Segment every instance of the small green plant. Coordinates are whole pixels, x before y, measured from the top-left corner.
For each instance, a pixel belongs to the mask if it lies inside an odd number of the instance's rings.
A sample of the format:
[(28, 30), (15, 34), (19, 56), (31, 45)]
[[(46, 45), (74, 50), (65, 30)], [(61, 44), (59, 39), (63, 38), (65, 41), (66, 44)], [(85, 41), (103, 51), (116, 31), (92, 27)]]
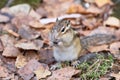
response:
[(83, 63), (78, 66), (78, 69), (82, 70), (81, 74), (80, 75), (81, 80), (99, 80), (100, 76), (101, 76), (107, 73), (109, 68), (110, 68), (113, 62), (113, 58), (112, 55), (108, 55), (108, 56), (106, 59), (103, 55), (99, 54), (97, 55), (97, 59), (93, 60), (95, 61), (90, 62), (88, 61)]
[(26, 3), (30, 4), (33, 8), (37, 7), (41, 4), (39, 3), (42, 3), (43, 0), (14, 0), (11, 5), (22, 4), (22, 3)]

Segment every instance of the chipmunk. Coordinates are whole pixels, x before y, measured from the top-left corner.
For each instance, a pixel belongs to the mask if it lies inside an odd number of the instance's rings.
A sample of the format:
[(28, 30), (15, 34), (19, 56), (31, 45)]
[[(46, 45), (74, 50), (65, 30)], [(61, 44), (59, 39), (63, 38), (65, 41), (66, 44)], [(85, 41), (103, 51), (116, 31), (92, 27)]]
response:
[[(53, 69), (53, 70), (60, 67), (62, 65), (60, 65), (62, 61), (72, 61), (76, 60), (82, 55), (82, 51), (83, 49), (87, 49), (90, 46), (98, 45), (111, 42), (115, 37), (112, 35), (102, 34), (98, 34), (86, 37), (85, 37), (81, 39), (80, 38), (77, 34), (76, 31), (74, 31), (71, 27), (70, 21), (68, 20), (59, 20), (57, 19), (55, 24), (53, 28), (51, 30), (49, 35), (50, 41), (52, 43), (50, 43), (53, 47), (53, 55), (55, 59), (58, 63), (52, 66), (51, 69)], [(75, 66), (77, 65), (76, 63)]]

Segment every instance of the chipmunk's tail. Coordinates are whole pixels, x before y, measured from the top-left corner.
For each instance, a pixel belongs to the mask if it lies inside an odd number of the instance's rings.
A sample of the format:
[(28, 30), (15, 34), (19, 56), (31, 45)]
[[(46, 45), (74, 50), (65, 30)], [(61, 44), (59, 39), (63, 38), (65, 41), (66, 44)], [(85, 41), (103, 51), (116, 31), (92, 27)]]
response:
[(91, 46), (96, 46), (104, 44), (109, 44), (117, 40), (116, 36), (115, 35), (105, 34), (96, 34), (94, 35), (85, 37), (81, 39), (81, 45), (84, 46), (82, 47), (86, 49)]

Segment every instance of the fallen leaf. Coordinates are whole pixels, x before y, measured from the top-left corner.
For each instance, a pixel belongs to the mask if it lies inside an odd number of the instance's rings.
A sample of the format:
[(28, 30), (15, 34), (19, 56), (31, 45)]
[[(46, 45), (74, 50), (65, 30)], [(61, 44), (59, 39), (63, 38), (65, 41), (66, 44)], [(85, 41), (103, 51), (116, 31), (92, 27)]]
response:
[(48, 42), (50, 29), (46, 29), (41, 31), (41, 35), (42, 39), (46, 42)]
[(29, 24), (30, 27), (37, 28), (45, 28), (43, 24), (39, 24), (41, 23), (37, 21), (30, 21)]
[(41, 18), (41, 15), (40, 15), (32, 9), (31, 11), (30, 9), (29, 15), (38, 20)]
[(13, 72), (12, 74), (10, 74), (6, 77), (1, 79), (4, 80), (16, 80), (15, 75)]
[(26, 51), (24, 56), (26, 57), (27, 61), (30, 61), (32, 59), (39, 60), (41, 55), (35, 51), (27, 50), (29, 51)]
[(40, 57), (40, 60), (39, 61), (43, 63), (50, 64), (54, 62), (55, 60), (53, 57), (53, 50), (51, 49), (41, 49), (39, 53)]
[(15, 41), (16, 42), (14, 37), (6, 34), (1, 36), (0, 37), (0, 38), (4, 47), (6, 47), (8, 45), (14, 45)]
[(24, 26), (22, 25), (29, 25), (29, 22), (32, 21), (37, 20), (29, 15), (21, 14), (16, 14), (18, 15), (14, 17), (11, 21), (11, 23), (15, 25), (18, 29), (22, 27)]
[(74, 68), (70, 67), (65, 67), (67, 68), (62, 68), (58, 70), (56, 70), (52, 72), (52, 76), (48, 77), (48, 79), (46, 80), (70, 80), (72, 76), (80, 72), (79, 70), (75, 70)]
[(98, 79), (100, 80), (109, 80), (111, 78), (105, 78), (107, 77), (103, 78), (105, 77)]
[(25, 39), (32, 40), (30, 39), (34, 39), (38, 37), (39, 37), (40, 34), (38, 34), (34, 31), (30, 29), (32, 28), (27, 27), (29, 26), (24, 25), (23, 24), (21, 28), (19, 28), (18, 32), (21, 37)]
[(0, 23), (3, 22), (8, 22), (10, 20), (9, 17), (8, 17), (4, 15), (1, 15), (0, 13)]
[(10, 45), (8, 44), (5, 48), (2, 54), (3, 56), (8, 57), (17, 57), (20, 53), (21, 52), (17, 49), (19, 48), (17, 48), (12, 45)]
[(34, 75), (34, 71), (36, 71), (39, 67), (43, 66), (46, 67), (47, 65), (41, 63), (40, 64), (37, 60), (33, 59), (31, 60), (23, 67), (18, 70), (18, 74), (25, 80), (30, 80)]
[(88, 48), (88, 51), (93, 52), (97, 52), (105, 50), (109, 50), (108, 47), (108, 45), (99, 45), (101, 46), (96, 46), (92, 47), (94, 46)]
[(30, 10), (30, 8), (31, 8), (29, 4), (18, 4), (20, 5), (16, 5), (9, 8), (9, 12), (15, 15), (20, 14), (18, 13), (23, 13), (28, 14)]
[(45, 27), (46, 29), (50, 29), (51, 30), (54, 25), (53, 23), (49, 23), (51, 24), (46, 24)]
[(8, 71), (5, 67), (1, 66), (0, 67), (0, 78), (7, 77), (9, 75)]
[(99, 8), (98, 8), (95, 6), (91, 6), (85, 11), (88, 13), (97, 14), (101, 14), (103, 10)]
[(7, 29), (7, 32), (11, 34), (16, 37), (19, 37), (19, 34), (13, 31), (14, 30)]
[(26, 65), (28, 61), (27, 61), (26, 57), (21, 54), (20, 53), (17, 57), (15, 64), (15, 65), (17, 68), (21, 68), (25, 66)]
[(41, 14), (41, 17), (45, 17), (49, 14), (48, 13), (44, 8), (40, 7), (38, 7), (36, 10), (36, 14), (37, 12), (40, 16)]
[(114, 4), (110, 1), (112, 0), (95, 0), (95, 4), (96, 3), (98, 7), (102, 7), (107, 4), (112, 4), (110, 5)]
[(19, 37), (19, 34), (16, 32), (18, 31), (17, 27), (10, 23), (8, 25), (7, 23), (4, 27), (4, 30), (11, 34), (12, 35), (16, 37)]
[(98, 24), (97, 20), (94, 18), (88, 18), (90, 19), (86, 19), (82, 21), (82, 24), (87, 27), (87, 29), (91, 30), (95, 28), (96, 28), (96, 27)]
[(109, 74), (113, 77), (115, 77), (115, 80), (120, 80), (120, 74), (119, 73), (117, 74), (113, 73)]
[(19, 42), (15, 44), (15, 47), (27, 50), (40, 50), (43, 45), (43, 42), (40, 40), (33, 40), (35, 41), (30, 41), (24, 42), (26, 41), (22, 42)]
[(16, 60), (15, 65), (17, 68), (21, 68), (25, 66), (29, 61), (33, 59), (38, 60), (40, 59), (40, 55), (35, 52), (37, 51), (31, 51), (29, 50), (24, 52), (25, 55), (22, 54), (18, 55)]
[(112, 54), (113, 52), (113, 55), (119, 54), (120, 44), (120, 42), (115, 42), (110, 45), (110, 50)]
[(103, 24), (105, 25), (114, 26), (120, 28), (120, 20), (118, 18), (114, 17), (109, 17), (106, 21), (105, 20)]
[(70, 14), (73, 13), (86, 13), (86, 12), (85, 8), (78, 4), (74, 4), (70, 5), (70, 6), (66, 12)]
[[(52, 0), (49, 2), (46, 0), (43, 1), (46, 3), (46, 6), (42, 7), (46, 10), (43, 12), (47, 11), (47, 17), (52, 17), (62, 15), (66, 13), (66, 11), (69, 7), (69, 5), (70, 5), (74, 2), (71, 0), (67, 1), (67, 0), (62, 1), (64, 0), (56, 0), (58, 1)], [(63, 6), (64, 6), (64, 7), (63, 8)], [(54, 10), (53, 11), (53, 9), (54, 9)], [(62, 12), (62, 13), (61, 14), (61, 12)]]
[(34, 75), (33, 71), (35, 71), (33, 70), (39, 66), (39, 64), (36, 60), (32, 60), (30, 61), (23, 67), (18, 70), (18, 74), (25, 80), (30, 80)]
[(50, 69), (46, 67), (46, 68), (43, 66), (41, 66), (35, 70), (34, 73), (35, 73), (38, 80), (42, 78), (45, 78), (49, 75), (51, 75), (51, 72), (47, 69)]

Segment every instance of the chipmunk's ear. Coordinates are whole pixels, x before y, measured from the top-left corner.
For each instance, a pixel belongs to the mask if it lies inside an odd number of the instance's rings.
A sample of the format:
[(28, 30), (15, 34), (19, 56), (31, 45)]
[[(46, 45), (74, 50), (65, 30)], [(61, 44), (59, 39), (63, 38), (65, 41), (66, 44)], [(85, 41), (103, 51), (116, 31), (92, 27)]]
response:
[(69, 27), (70, 29), (71, 23), (70, 25), (70, 20), (67, 20), (67, 27)]
[(58, 22), (59, 21), (57, 17), (56, 22)]

